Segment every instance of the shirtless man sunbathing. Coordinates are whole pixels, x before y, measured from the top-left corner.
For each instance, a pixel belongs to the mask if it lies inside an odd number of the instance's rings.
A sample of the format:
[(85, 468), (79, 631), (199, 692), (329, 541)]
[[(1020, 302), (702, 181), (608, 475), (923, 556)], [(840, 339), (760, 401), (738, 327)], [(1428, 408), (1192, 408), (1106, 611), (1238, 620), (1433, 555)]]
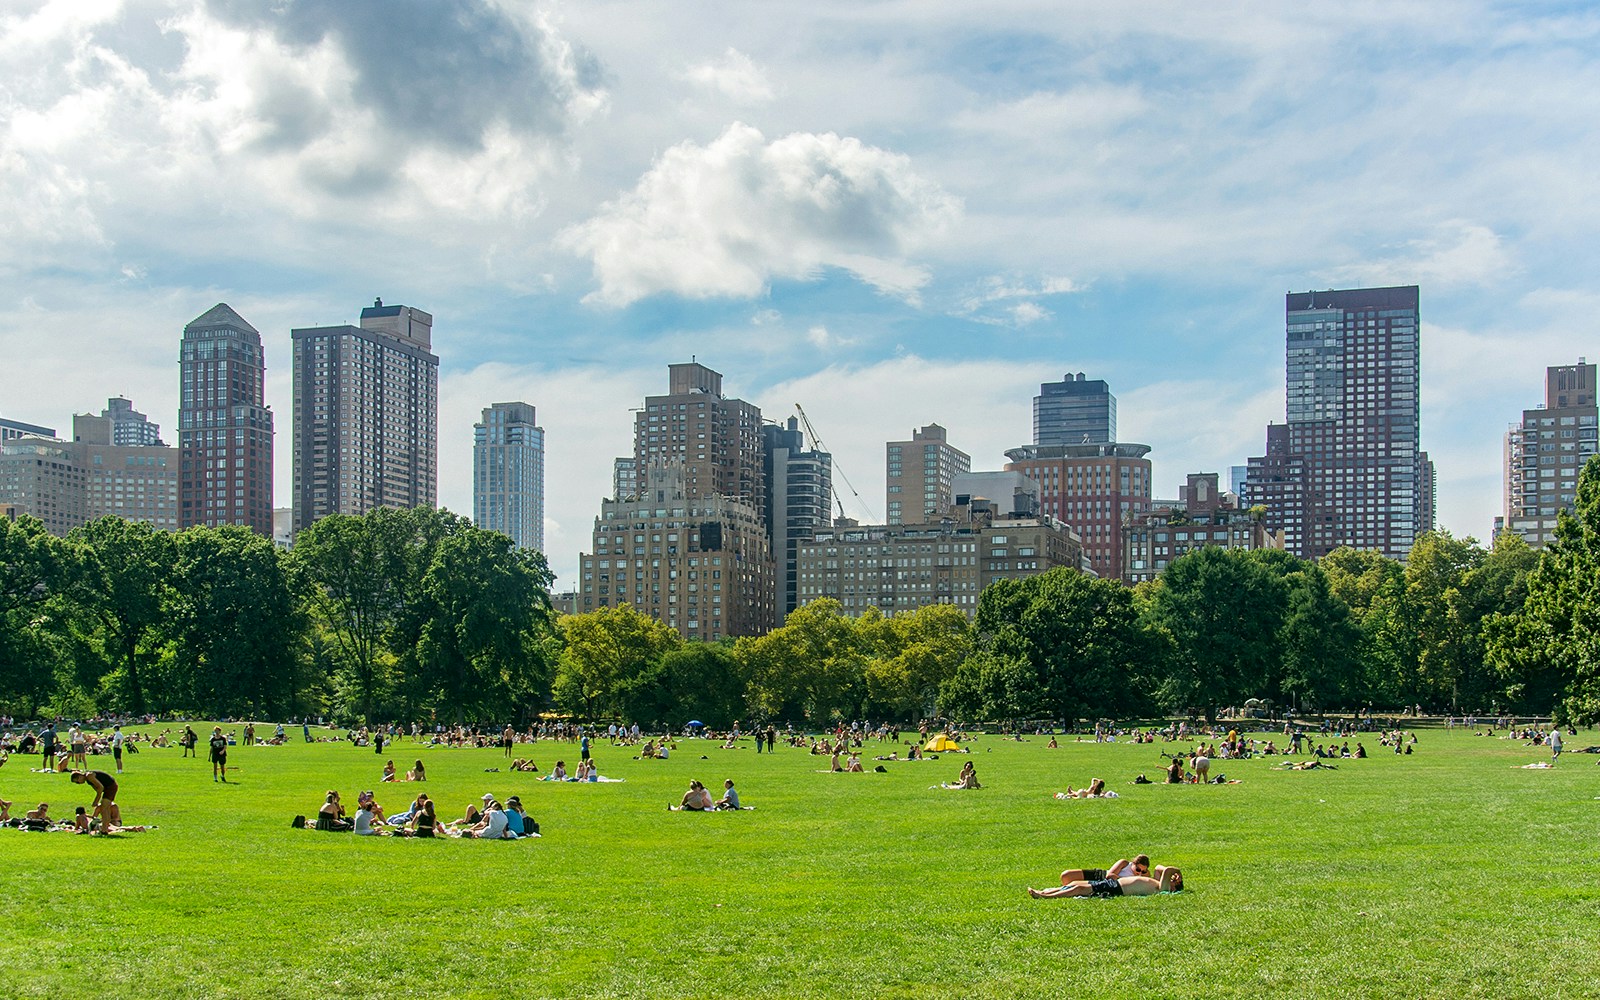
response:
[[(1100, 874), (1096, 872), (1074, 871), (1063, 872), (1062, 886), (1043, 889), (1028, 888), (1028, 893), (1032, 898), (1139, 896), (1154, 895), (1161, 892), (1182, 891), (1183, 879), (1180, 869), (1170, 866), (1158, 866), (1152, 871), (1135, 874), (1129, 862), (1120, 862), (1101, 879), (1067, 879), (1072, 874)], [(1130, 865), (1122, 870), (1121, 865)]]

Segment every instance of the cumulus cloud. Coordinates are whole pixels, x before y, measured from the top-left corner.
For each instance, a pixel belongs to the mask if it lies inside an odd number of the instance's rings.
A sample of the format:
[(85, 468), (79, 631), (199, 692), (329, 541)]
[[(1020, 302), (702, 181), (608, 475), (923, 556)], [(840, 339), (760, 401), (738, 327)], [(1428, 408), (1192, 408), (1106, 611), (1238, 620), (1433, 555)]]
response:
[(757, 296), (775, 279), (813, 279), (826, 268), (842, 269), (885, 292), (909, 295), (928, 281), (927, 271), (907, 260), (909, 254), (933, 241), (959, 216), (960, 202), (912, 170), (910, 158), (834, 134), (796, 133), (770, 141), (754, 128), (737, 122), (708, 146), (684, 141), (661, 155), (632, 191), (606, 205), (598, 216), (563, 232), (565, 246), (592, 260), (599, 287), (590, 300), (621, 306), (663, 291), (690, 298)]
[(719, 61), (703, 63), (692, 66), (683, 74), (685, 79), (702, 88), (719, 94), (738, 104), (756, 104), (771, 101), (774, 95), (763, 71), (746, 54), (730, 47)]
[(403, 226), (427, 219), (435, 239), (444, 239), (452, 226), (496, 223), (537, 213), (543, 206), (542, 182), (567, 163), (569, 134), (607, 100), (596, 64), (541, 12), (493, 0), (292, 0), (270, 4), (228, 0), (130, 0), (126, 3), (56, 0), (27, 14), (0, 17), (0, 215), (0, 260), (45, 265), (129, 242), (160, 244), (167, 234), (228, 219), (231, 245), (306, 253), (283, 231), (291, 217), (328, 225)]
[(1489, 284), (1517, 270), (1515, 262), (1504, 246), (1501, 237), (1489, 227), (1453, 219), (1438, 226), (1434, 235), (1407, 241), (1401, 253), (1335, 268), (1331, 273), (1336, 282), (1364, 285), (1393, 284), (1420, 284), (1436, 287)]

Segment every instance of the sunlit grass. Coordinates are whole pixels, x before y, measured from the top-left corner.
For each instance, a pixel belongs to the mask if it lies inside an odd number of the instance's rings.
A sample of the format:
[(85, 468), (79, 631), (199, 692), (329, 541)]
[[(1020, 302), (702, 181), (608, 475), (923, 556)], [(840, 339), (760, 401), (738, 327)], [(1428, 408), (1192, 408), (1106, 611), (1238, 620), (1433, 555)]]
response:
[[(120, 798), (126, 821), (159, 824), (155, 832), (106, 839), (0, 831), (0, 867), (9, 927), (0, 940), (0, 994), (22, 996), (421, 996), (927, 996), (1580, 996), (1600, 993), (1588, 976), (1600, 907), (1595, 831), (1600, 815), (1600, 755), (1569, 753), (1549, 772), (1517, 767), (1548, 755), (1512, 742), (1424, 730), (1418, 755), (1342, 762), (1336, 772), (1274, 772), (1274, 758), (1213, 764), (1242, 785), (1131, 786), (1134, 773), (1157, 774), (1167, 745), (975, 741), (979, 792), (939, 791), (967, 757), (886, 764), (888, 774), (828, 774), (826, 759), (782, 748), (773, 756), (686, 740), (669, 762), (632, 760), (633, 750), (597, 745), (602, 772), (625, 783), (562, 786), (510, 771), (497, 751), (390, 748), (401, 771), (421, 755), (431, 777), (425, 787), (451, 817), (485, 792), (520, 794), (546, 835), (529, 843), (381, 840), (289, 829), (295, 813), (314, 814), (325, 790), (377, 789), (385, 806), (399, 809), (419, 786), (378, 784), (383, 757), (346, 745), (304, 744), (232, 749), (233, 782), (213, 784), (208, 762), (157, 749), (130, 756)], [(1151, 899), (1031, 901), (1023, 889), (1052, 883), (1062, 867), (1103, 864), (1141, 850), (1186, 869), (1190, 891)], [(0, 772), (0, 796), (67, 814), (90, 797), (61, 776), (28, 773), (33, 760), (15, 756)], [(733, 776), (751, 812), (708, 815), (666, 812), (693, 777), (716, 789)], [(1058, 801), (1051, 793), (1101, 776), (1123, 797), (1114, 801)], [(546, 771), (557, 757), (576, 762), (575, 744), (519, 747)], [(1585, 732), (1567, 746), (1600, 742)]]

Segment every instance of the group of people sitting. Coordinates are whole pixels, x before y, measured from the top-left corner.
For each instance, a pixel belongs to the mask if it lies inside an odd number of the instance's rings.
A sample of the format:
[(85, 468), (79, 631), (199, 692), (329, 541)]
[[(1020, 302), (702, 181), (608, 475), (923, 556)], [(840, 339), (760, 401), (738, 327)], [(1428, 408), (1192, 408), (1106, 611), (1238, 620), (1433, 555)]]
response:
[(724, 781), (724, 792), (721, 798), (713, 801), (709, 791), (699, 780), (691, 780), (689, 787), (677, 805), (668, 804), (669, 811), (706, 811), (737, 810), (741, 809), (740, 799), (731, 778)]
[(12, 801), (0, 799), (0, 825), (35, 832), (71, 832), (80, 834), (103, 835), (144, 831), (154, 828), (141, 825), (124, 825), (116, 800), (118, 784), (114, 774), (97, 770), (73, 770), (70, 781), (87, 786), (95, 794), (90, 806), (77, 806), (72, 819), (59, 819), (50, 814), (49, 802), (41, 802), (33, 809), (27, 810), (22, 817), (11, 817)]
[[(329, 790), (316, 818), (313, 829), (336, 832), (351, 832), (359, 836), (454, 837), (477, 839), (515, 839), (539, 835), (539, 824), (528, 816), (518, 796), (510, 796), (503, 806), (491, 792), (481, 798), (482, 806), (469, 803), (461, 820), (440, 822), (433, 800), (425, 793), (420, 793), (406, 811), (387, 817), (371, 791), (361, 792), (354, 816), (347, 816), (338, 791)], [(296, 826), (304, 826), (303, 817), (297, 817)]]
[(422, 759), (416, 759), (413, 769), (405, 773), (403, 779), (397, 776), (394, 760), (390, 759), (385, 762), (381, 778), (381, 782), (395, 782), (400, 780), (409, 781), (426, 781), (426, 772)]
[(1152, 870), (1148, 855), (1140, 854), (1131, 859), (1120, 859), (1107, 869), (1070, 869), (1061, 873), (1059, 886), (1044, 889), (1028, 888), (1027, 893), (1033, 898), (1072, 898), (1156, 895), (1163, 892), (1179, 892), (1184, 888), (1183, 875), (1177, 867), (1159, 865)]
[[(601, 781), (610, 782), (619, 781), (623, 779), (601, 778), (596, 762), (591, 758), (580, 760), (574, 772), (568, 774), (564, 760), (558, 760), (550, 774), (540, 779), (544, 781), (596, 783)], [(529, 768), (537, 772), (537, 766)]]

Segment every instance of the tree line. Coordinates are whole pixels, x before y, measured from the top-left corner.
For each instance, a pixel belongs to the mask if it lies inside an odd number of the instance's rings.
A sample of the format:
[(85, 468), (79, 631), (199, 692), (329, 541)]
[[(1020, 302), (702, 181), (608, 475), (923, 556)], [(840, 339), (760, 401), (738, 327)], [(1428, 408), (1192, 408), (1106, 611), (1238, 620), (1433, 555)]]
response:
[(989, 586), (971, 621), (952, 605), (849, 618), (835, 600), (809, 603), (767, 635), (710, 643), (683, 639), (670, 627), (626, 606), (558, 617), (551, 612), (546, 561), (446, 510), (390, 510), (324, 518), (302, 532), (289, 553), (244, 528), (192, 528), (174, 535), (109, 517), (55, 539), (32, 517), (0, 522), (0, 706), (17, 715), (192, 712), (221, 716), (327, 715), (348, 720), (525, 722), (541, 711), (677, 727), (694, 718), (717, 727), (772, 719), (827, 724), (839, 719), (1068, 720), (1214, 714), (1251, 701), (1301, 714), (1420, 705), (1433, 712), (1547, 714), (1584, 723), (1600, 719), (1600, 458), (1584, 468), (1574, 513), (1562, 515), (1556, 541), (1538, 553), (1508, 533), (1489, 547), (1439, 531), (1420, 536), (1405, 563), (1348, 548), (1311, 562), (1282, 552), (1203, 549), (1176, 559), (1158, 579), (1133, 589), (1065, 570)]

